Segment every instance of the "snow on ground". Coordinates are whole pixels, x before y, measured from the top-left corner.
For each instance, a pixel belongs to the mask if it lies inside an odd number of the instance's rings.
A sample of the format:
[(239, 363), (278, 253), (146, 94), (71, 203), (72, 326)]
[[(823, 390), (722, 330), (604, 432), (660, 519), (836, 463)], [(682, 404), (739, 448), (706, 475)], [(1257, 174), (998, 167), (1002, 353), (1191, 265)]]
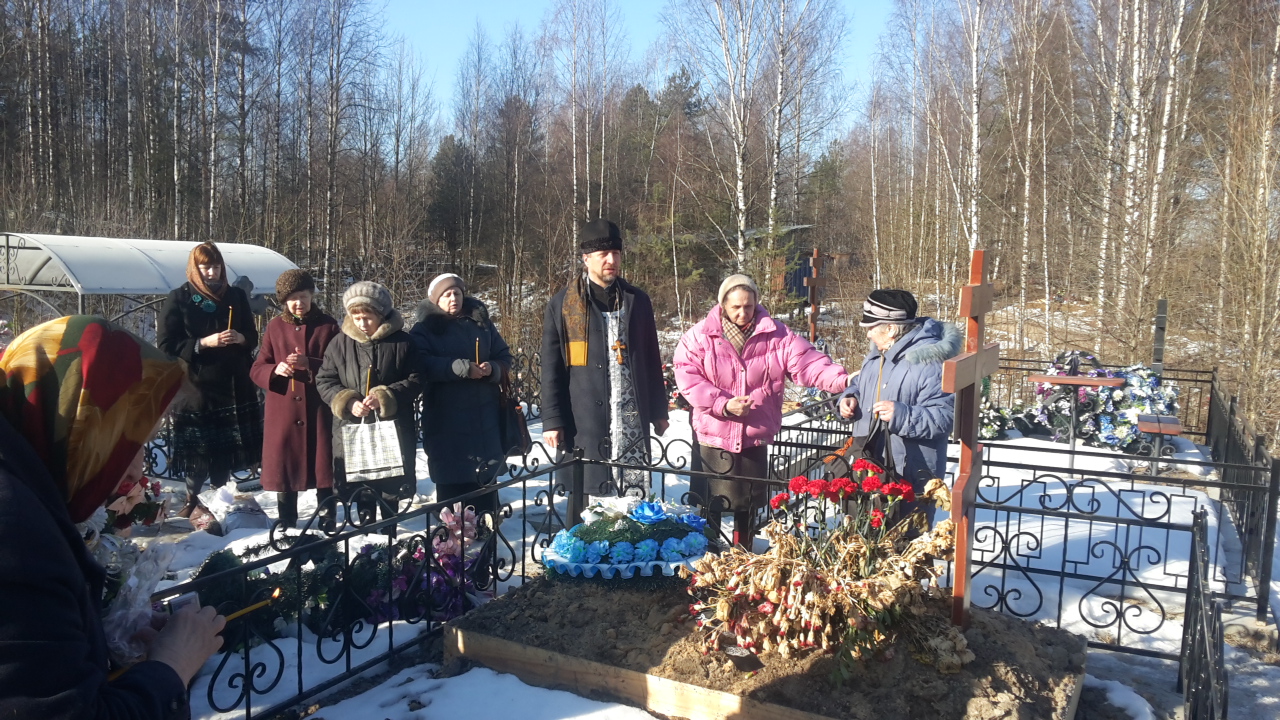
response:
[(430, 672), (434, 666), (424, 665), (404, 670), (380, 685), (358, 696), (324, 708), (320, 714), (327, 720), (365, 720), (384, 717), (388, 720), (434, 720), (440, 718), (464, 718), (468, 720), (507, 720), (518, 717), (522, 720), (651, 720), (654, 716), (634, 707), (585, 699), (567, 692), (550, 690), (529, 686), (510, 675), (497, 673), (484, 668), (475, 668), (461, 675), (445, 679), (435, 679)]
[(1113, 680), (1100, 680), (1091, 675), (1086, 675), (1084, 687), (1093, 687), (1105, 691), (1108, 702), (1112, 705), (1125, 711), (1135, 720), (1156, 720), (1153, 709), (1149, 703), (1128, 686)]
[[(478, 668), (456, 678), (435, 680), (424, 666), (409, 669), (361, 695), (323, 710), (325, 720), (372, 717), (369, 713), (392, 720), (417, 720), (430, 717), (508, 718), (517, 707), (521, 718), (648, 718), (643, 711), (524, 685), (513, 677)], [(1089, 557), (1089, 547), (1103, 538), (1131, 557), (1133, 576), (1148, 582), (1185, 587), (1189, 533), (1124, 527), (1098, 520), (1072, 523), (1015, 512), (983, 512), (978, 518), (1010, 541), (1002, 546), (993, 535), (976, 545), (999, 564), (1015, 558), (1022, 566), (1056, 572), (1065, 565), (1084, 575), (1106, 577), (1118, 556)], [(992, 604), (992, 595), (982, 594), (987, 585), (1016, 614), (1059, 622), (1064, 628), (1099, 638), (1095, 625), (1114, 619), (1114, 601), (1120, 600), (1131, 625), (1153, 620), (1152, 599), (1167, 606), (1177, 598), (1173, 593), (1138, 598), (1131, 586), (1124, 598), (1095, 589), (1096, 581), (1066, 581), (1040, 576), (1034, 584), (1021, 574), (986, 567), (975, 579), (975, 604)], [(393, 642), (387, 625), (367, 626), (355, 636), (351, 660), (324, 665), (317, 657), (335, 658), (339, 644), (288, 626), (278, 654), (271, 644), (258, 645), (250, 651), (249, 665), (263, 664), (262, 685), (282, 668), (279, 685), (262, 695), (254, 693), (255, 712), (295, 695), (414, 637), (420, 628), (395, 622)], [(1211, 549), (1214, 562), (1234, 562), (1240, 546), (1229, 518), (1214, 495), (1181, 487), (1141, 484), (1115, 495), (1101, 491), (1074, 494), (1077, 507), (1096, 503), (1097, 514), (1116, 517), (1157, 516), (1174, 523), (1189, 523), (1193, 508), (1210, 508), (1210, 537), (1223, 536)], [(537, 541), (547, 536), (538, 526), (550, 503), (562, 519), (567, 511), (566, 499), (552, 492), (552, 478), (537, 471), (552, 462), (545, 454), (525, 461), (526, 479), (500, 491), (501, 500), (512, 507), (512, 516), (503, 522), (502, 533), (511, 547), (500, 551), (514, 574), (499, 586), (505, 591), (536, 572)], [(1177, 705), (1175, 663), (1097, 650), (1089, 652), (1089, 675), (1115, 697), (1138, 718), (1139, 699), (1121, 688), (1129, 688), (1160, 710)], [(1241, 720), (1280, 717), (1280, 670), (1228, 647), (1232, 717)], [(999, 477), (983, 486), (983, 496), (1017, 507), (1058, 507), (1067, 500), (1064, 486), (1027, 470), (990, 467), (989, 472)], [(227, 547), (237, 551), (267, 542), (267, 531), (245, 529), (218, 538), (203, 532), (161, 536), (176, 545), (171, 585), (187, 580), (209, 553)], [(244, 708), (222, 714), (209, 707), (208, 684), (225, 660), (213, 705), (234, 705), (237, 694), (224, 679), (247, 668), (243, 653), (214, 656), (199, 673), (191, 692), (194, 719), (242, 718)], [(1022, 438), (990, 446), (989, 467), (995, 464), (1058, 465), (1062, 459), (1042, 452), (1063, 445)], [(661, 464), (679, 469), (688, 468), (692, 436), (687, 412), (675, 412), (664, 443), (668, 448)], [(1122, 640), (1148, 649), (1177, 652), (1181, 636), (1180, 608), (1175, 607), (1155, 633)], [(688, 477), (677, 471), (649, 473), (653, 493), (676, 500), (688, 490)], [(1127, 472), (1134, 461), (1119, 454), (1078, 459), (1080, 472)], [(416, 506), (434, 501), (435, 490), (420, 450)], [(299, 516), (307, 518), (316, 509), (314, 492), (300, 496)], [(259, 491), (254, 495), (269, 515), (276, 516), (274, 494)], [(1181, 461), (1202, 459), (1197, 447), (1179, 447)], [(425, 517), (403, 525), (402, 531), (425, 531)], [(540, 422), (529, 424), (534, 441), (541, 440)], [(1277, 559), (1276, 590), (1280, 594), (1280, 563)], [(411, 711), (410, 699), (424, 705)]]

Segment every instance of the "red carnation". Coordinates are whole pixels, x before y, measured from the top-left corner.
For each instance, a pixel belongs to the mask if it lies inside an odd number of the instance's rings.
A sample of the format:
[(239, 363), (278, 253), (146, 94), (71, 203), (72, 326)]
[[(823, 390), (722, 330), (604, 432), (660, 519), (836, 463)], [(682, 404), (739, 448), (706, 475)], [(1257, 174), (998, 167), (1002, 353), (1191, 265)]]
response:
[(883, 474), (883, 469), (870, 461), (864, 459), (861, 462), (863, 463), (861, 468), (854, 468), (866, 471), (871, 474)]
[(862, 490), (867, 493), (874, 493), (881, 490), (883, 483), (878, 475), (870, 475), (862, 482)]
[(856, 472), (867, 470), (871, 464), (864, 458), (858, 458), (853, 465), (853, 470)]
[(806, 492), (814, 498), (821, 498), (827, 493), (828, 487), (828, 483), (823, 480), (812, 480), (807, 483)]
[(871, 510), (871, 519), (870, 524), (872, 528), (880, 528), (883, 524), (884, 512), (877, 508)]
[(788, 493), (781, 493), (774, 496), (770, 501), (771, 507), (775, 510), (779, 509), (790, 501), (791, 497)]
[(902, 499), (906, 502), (913, 502), (917, 499), (913, 488), (910, 484), (903, 482), (903, 488)]
[(832, 492), (844, 496), (851, 494), (857, 490), (857, 484), (848, 477), (835, 478), (831, 483)]
[(789, 490), (793, 493), (799, 494), (805, 492), (809, 479), (803, 476), (797, 476), (792, 478), (789, 484)]
[(766, 601), (757, 606), (757, 610), (761, 613), (767, 615), (771, 614), (775, 611), (776, 607), (772, 602)]
[(903, 490), (905, 483), (895, 481), (886, 484), (883, 489), (884, 494), (893, 497), (901, 497), (903, 494)]

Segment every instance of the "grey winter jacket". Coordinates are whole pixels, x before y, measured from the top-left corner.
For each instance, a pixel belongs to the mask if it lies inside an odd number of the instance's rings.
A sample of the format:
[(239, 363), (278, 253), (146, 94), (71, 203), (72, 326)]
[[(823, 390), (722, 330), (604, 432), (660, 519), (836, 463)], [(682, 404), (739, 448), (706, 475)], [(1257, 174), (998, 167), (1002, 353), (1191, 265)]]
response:
[(878, 400), (895, 402), (890, 428), (893, 437), (893, 456), (897, 471), (919, 488), (930, 478), (943, 478), (946, 466), (946, 450), (954, 419), (954, 395), (942, 391), (942, 362), (960, 352), (963, 340), (959, 327), (930, 318), (925, 318), (883, 354), (883, 375), (881, 371), (882, 353), (873, 345), (857, 377), (843, 395), (858, 399), (858, 406), (852, 418), (854, 436), (864, 437), (868, 434), (872, 407), (877, 401), (877, 382), (880, 386)]

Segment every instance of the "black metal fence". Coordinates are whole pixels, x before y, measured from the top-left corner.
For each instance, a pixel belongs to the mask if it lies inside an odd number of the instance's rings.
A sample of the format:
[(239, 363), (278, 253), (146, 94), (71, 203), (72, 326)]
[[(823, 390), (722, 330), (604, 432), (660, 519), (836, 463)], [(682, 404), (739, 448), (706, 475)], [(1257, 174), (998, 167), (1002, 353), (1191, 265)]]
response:
[[(197, 678), (192, 688), (192, 707), (249, 718), (270, 716), (356, 676), (421, 643), (450, 618), (536, 574), (534, 568), (554, 532), (564, 525), (566, 487), (557, 480), (557, 471), (574, 466), (574, 461), (557, 465), (530, 458), (522, 465), (510, 467), (506, 479), (454, 501), (482, 509), (471, 524), (442, 512), (453, 504), (428, 504), (377, 522), (361, 516), (357, 509), (381, 502), (367, 489), (322, 505), (298, 532), (271, 531), (269, 544), (257, 550), (261, 558), (242, 563), (227, 556), (204, 566), (224, 569), (200, 573), (195, 579), (157, 592), (152, 599), (158, 603), (193, 591), (224, 614), (267, 600), (279, 588), (279, 599), (230, 623), (224, 633), (224, 649), (212, 674)], [(336, 525), (323, 529), (323, 517), (331, 511)]]
[[(1078, 463), (1119, 457), (1114, 453), (1049, 448), (1037, 451), (1035, 460), (1001, 458), (1006, 446), (992, 442), (974, 509), (977, 525), (973, 561), (973, 604), (1085, 633), (1094, 647), (1182, 661), (1188, 704), (1205, 718), (1226, 707), (1219, 599), (1256, 603), (1259, 618), (1265, 617), (1280, 471), (1211, 383), (1204, 433), (1215, 454), (1212, 462), (1177, 461), (1179, 469), (1149, 458), (1134, 458), (1129, 470), (1072, 472), (1061, 467), (1071, 454)], [(717, 474), (704, 471), (692, 441), (649, 439), (648, 461), (633, 464), (603, 463), (575, 458), (552, 462), (554, 454), (539, 443), (497, 483), (460, 500), (482, 509), (469, 553), (449, 553), (449, 542), (458, 536), (436, 504), (414, 508), (382, 522), (361, 522), (355, 506), (376, 500), (369, 494), (332, 500), (339, 525), (319, 533), (319, 515), (310, 519), (299, 535), (274, 533), (261, 558), (209, 573), (156, 594), (158, 600), (195, 590), (225, 613), (258, 602), (280, 587), (282, 599), (229, 625), (224, 652), (212, 674), (198, 678), (192, 694), (214, 711), (258, 718), (291, 707), (420, 644), (454, 614), (540, 574), (540, 554), (557, 530), (575, 523), (583, 468), (594, 463), (611, 467), (617, 494), (652, 495), (693, 504), (707, 503), (690, 486)], [(848, 426), (835, 417), (835, 399), (792, 411), (770, 454), (770, 478), (737, 480), (755, 485), (766, 501), (793, 476), (840, 475), (842, 462), (829, 459), (848, 439)], [(517, 364), (517, 391), (529, 416), (537, 417), (537, 356)], [(150, 448), (149, 462), (164, 466), (164, 438)]]
[(1210, 555), (1207, 543), (1207, 522), (1205, 513), (1199, 511), (1193, 520), (1192, 539), (1192, 551), (1187, 600), (1183, 621), (1184, 625), (1178, 689), (1184, 696), (1184, 717), (1188, 720), (1225, 720), (1228, 710), (1229, 684), (1224, 659), (1224, 636), (1221, 602), (1213, 598), (1209, 580)]

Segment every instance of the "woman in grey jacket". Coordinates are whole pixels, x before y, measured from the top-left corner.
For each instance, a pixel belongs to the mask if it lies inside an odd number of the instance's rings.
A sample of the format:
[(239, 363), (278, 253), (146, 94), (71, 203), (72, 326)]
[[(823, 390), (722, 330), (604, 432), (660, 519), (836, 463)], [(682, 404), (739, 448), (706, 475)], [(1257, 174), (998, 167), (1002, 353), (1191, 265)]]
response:
[[(422, 389), (419, 362), (400, 313), (394, 308), (390, 291), (377, 283), (362, 281), (354, 284), (344, 293), (343, 302), (347, 314), (342, 323), (342, 333), (329, 344), (316, 379), (316, 387), (322, 399), (329, 405), (334, 417), (333, 426), (334, 484), (344, 498), (350, 498), (357, 488), (348, 484), (342, 438), (343, 428), (373, 415), (382, 420), (394, 420), (404, 463), (404, 475), (361, 483), (373, 489), (381, 502), (383, 520), (395, 513), (399, 501), (413, 496), (416, 485), (416, 458), (417, 436), (412, 409)], [(377, 503), (358, 497), (356, 503), (361, 524), (373, 521)], [(330, 508), (321, 507), (321, 523), (331, 526)]]

